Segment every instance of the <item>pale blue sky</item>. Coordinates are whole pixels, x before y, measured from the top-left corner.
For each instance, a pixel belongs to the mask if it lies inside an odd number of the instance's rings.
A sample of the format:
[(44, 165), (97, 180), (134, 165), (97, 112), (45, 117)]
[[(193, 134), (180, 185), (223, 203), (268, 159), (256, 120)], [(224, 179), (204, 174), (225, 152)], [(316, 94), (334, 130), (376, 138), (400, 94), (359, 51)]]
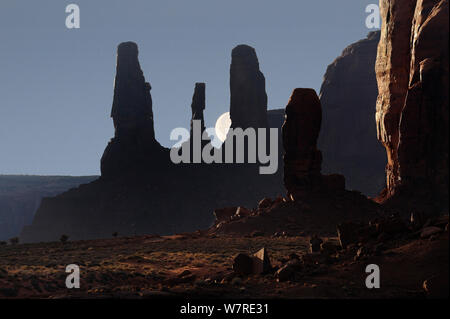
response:
[[(323, 0), (319, 1), (285, 0), (141, 0), (73, 0), (69, 1), (53, 0), (26, 1), (22, 0), (0, 0), (0, 174), (39, 174), (90, 175), (99, 173), (99, 161), (107, 142), (113, 135), (113, 125), (109, 117), (112, 101), (116, 46), (122, 41), (135, 41), (139, 44), (141, 65), (147, 81), (151, 82), (157, 140), (170, 147), (169, 133), (175, 127), (189, 127), (190, 105), (195, 82), (206, 82), (207, 103), (205, 115), (207, 127), (213, 126), (218, 116), (229, 110), (229, 68), (231, 51), (234, 46), (244, 43), (255, 47), (266, 80), (269, 108), (284, 107), (293, 89), (297, 87), (310, 87), (319, 90), (326, 68), (347, 45), (365, 37), (369, 31), (365, 25), (365, 6), (377, 0)], [(69, 30), (65, 26), (65, 7), (70, 3), (78, 3), (81, 13), (81, 28)]]

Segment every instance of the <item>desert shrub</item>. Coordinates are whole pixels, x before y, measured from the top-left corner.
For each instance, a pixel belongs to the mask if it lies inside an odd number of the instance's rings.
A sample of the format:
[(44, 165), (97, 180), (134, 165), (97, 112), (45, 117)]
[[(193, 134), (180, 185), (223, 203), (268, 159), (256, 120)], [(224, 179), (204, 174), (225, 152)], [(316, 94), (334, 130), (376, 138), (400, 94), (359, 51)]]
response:
[(60, 240), (63, 244), (67, 242), (69, 238), (70, 237), (64, 234), (60, 237)]

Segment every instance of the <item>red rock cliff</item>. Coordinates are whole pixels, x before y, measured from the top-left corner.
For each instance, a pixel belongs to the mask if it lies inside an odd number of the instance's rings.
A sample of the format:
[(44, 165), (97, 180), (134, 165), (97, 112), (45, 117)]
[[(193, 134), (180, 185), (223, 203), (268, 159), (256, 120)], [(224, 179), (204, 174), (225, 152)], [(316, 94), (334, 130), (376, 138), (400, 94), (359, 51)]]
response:
[(378, 138), (386, 148), (388, 162), (386, 168), (387, 181), (385, 190), (380, 199), (384, 200), (406, 194), (411, 198), (417, 196), (438, 207), (448, 207), (448, 62), (448, 45), (449, 21), (448, 0), (380, 0), (380, 12), (383, 20), (376, 64), (376, 70), (379, 93), (377, 104), (376, 117)]

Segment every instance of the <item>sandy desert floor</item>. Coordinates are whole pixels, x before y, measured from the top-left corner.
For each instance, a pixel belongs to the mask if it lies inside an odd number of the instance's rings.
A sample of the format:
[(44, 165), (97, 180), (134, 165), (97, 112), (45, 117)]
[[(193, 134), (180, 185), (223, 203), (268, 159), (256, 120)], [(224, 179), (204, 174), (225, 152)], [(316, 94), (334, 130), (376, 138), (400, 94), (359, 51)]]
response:
[[(315, 265), (313, 270), (298, 277), (292, 281), (278, 282), (272, 273), (261, 275), (239, 276), (233, 273), (233, 257), (240, 253), (253, 253), (263, 247), (267, 248), (273, 266), (280, 266), (292, 252), (300, 256), (306, 254), (309, 247), (308, 238), (302, 237), (273, 238), (267, 237), (246, 238), (203, 236), (188, 234), (161, 237), (157, 236), (121, 237), (110, 239), (83, 241), (9, 245), (0, 246), (0, 298), (169, 298), (174, 297), (231, 298), (424, 298), (428, 296), (423, 287), (423, 281), (433, 279), (433, 285), (446, 285), (448, 297), (448, 231), (432, 239), (416, 239), (392, 241), (381, 254), (354, 259), (355, 250), (349, 249), (342, 251), (330, 262)], [(368, 289), (365, 284), (367, 265), (374, 263), (381, 268), (381, 289)], [(67, 275), (65, 269), (70, 263), (80, 266), (80, 289), (66, 289), (65, 282)]]

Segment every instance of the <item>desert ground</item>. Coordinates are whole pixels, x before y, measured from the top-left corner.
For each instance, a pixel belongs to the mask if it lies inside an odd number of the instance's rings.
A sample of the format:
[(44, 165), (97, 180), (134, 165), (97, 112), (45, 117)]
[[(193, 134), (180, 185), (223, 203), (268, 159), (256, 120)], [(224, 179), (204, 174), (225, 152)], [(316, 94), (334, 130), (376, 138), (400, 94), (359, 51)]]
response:
[[(361, 254), (358, 245), (352, 245), (324, 258), (322, 254), (317, 255), (309, 254), (309, 238), (300, 236), (285, 237), (236, 237), (209, 235), (194, 233), (162, 237), (154, 235), (93, 240), (28, 244), (0, 245), (0, 298), (185, 298), (411, 298), (448, 297), (448, 230), (428, 238), (402, 237), (383, 242), (381, 249), (376, 249), (378, 253)], [(238, 253), (251, 254), (263, 247), (267, 249), (273, 270), (264, 274), (240, 275), (233, 270), (233, 259)], [(277, 279), (276, 271), (290, 259), (299, 257), (303, 265), (302, 269), (287, 281)], [(376, 264), (380, 267), (381, 285), (379, 289), (368, 289), (364, 283), (368, 275), (365, 271), (367, 264)], [(70, 263), (80, 266), (80, 289), (67, 289), (65, 283), (67, 275), (65, 269)], [(337, 238), (321, 238), (332, 243), (337, 243)]]

